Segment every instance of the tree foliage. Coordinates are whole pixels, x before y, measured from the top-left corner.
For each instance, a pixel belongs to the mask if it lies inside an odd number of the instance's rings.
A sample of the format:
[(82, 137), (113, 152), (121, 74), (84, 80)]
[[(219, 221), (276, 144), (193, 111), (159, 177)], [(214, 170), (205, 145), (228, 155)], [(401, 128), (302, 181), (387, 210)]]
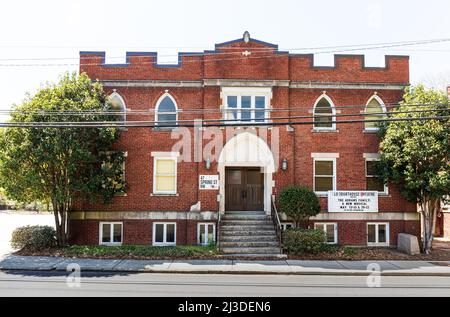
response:
[(281, 212), (285, 213), (289, 218), (296, 222), (296, 226), (301, 221), (306, 221), (312, 216), (317, 215), (320, 211), (320, 204), (319, 200), (316, 195), (310, 188), (304, 187), (293, 186), (284, 189), (280, 192), (279, 197), (279, 201)]
[[(80, 200), (111, 202), (116, 192), (123, 191), (125, 185), (122, 177), (118, 176), (123, 158), (123, 154), (109, 155), (119, 135), (119, 131), (114, 128), (41, 128), (37, 127), (27, 128), (15, 128), (6, 128), (0, 131), (0, 187), (3, 187), (8, 197), (20, 202), (44, 201), (51, 202), (55, 216), (58, 242), (64, 245), (67, 241), (67, 229), (68, 213), (73, 207), (74, 202)], [(29, 96), (21, 105), (14, 106), (10, 122), (92, 122), (114, 120), (114, 116), (107, 116), (101, 112), (111, 107), (100, 83), (91, 81), (86, 75), (65, 74), (57, 84), (48, 84), (33, 96)], [(69, 110), (72, 115), (66, 115)], [(62, 111), (67, 111), (63, 116)]]
[[(422, 216), (423, 232), (423, 250), (428, 253), (431, 247), (436, 220), (436, 215), (439, 209), (441, 200), (450, 194), (450, 123), (448, 119), (417, 121), (401, 121), (384, 123), (380, 130), (382, 140), (380, 144), (381, 159), (380, 168), (380, 174), (387, 179), (400, 185), (401, 191), (405, 198), (419, 205)], [(424, 112), (410, 112), (390, 115), (394, 118), (408, 118), (419, 119), (425, 117), (442, 117), (450, 115), (448, 97), (443, 92), (431, 89), (426, 89), (423, 85), (408, 87), (405, 92), (403, 101), (397, 111), (402, 112), (407, 111), (428, 110)]]

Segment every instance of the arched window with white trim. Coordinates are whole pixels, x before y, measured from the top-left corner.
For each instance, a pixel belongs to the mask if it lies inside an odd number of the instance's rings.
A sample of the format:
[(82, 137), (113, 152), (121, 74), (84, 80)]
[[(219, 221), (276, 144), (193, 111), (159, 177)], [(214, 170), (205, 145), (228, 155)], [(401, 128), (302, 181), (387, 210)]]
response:
[(333, 130), (337, 127), (333, 122), (335, 119), (334, 114), (335, 116), (335, 109), (334, 105), (332, 101), (326, 94), (322, 94), (316, 101), (313, 112), (315, 124), (314, 122), (314, 130)]
[[(384, 104), (380, 97), (375, 94), (368, 100), (368, 101), (364, 110), (365, 116), (365, 120), (378, 120), (383, 119), (386, 115), (386, 109)], [(378, 122), (365, 122), (364, 125), (364, 129), (367, 131), (377, 131), (378, 129), (378, 125), (377, 127)]]
[(155, 108), (155, 120), (157, 125), (162, 127), (176, 125), (177, 123), (177, 112), (178, 108), (174, 99), (170, 94), (166, 93), (160, 97)]
[(126, 122), (126, 105), (124, 100), (120, 94), (116, 92), (114, 92), (107, 98), (109, 98), (110, 106), (112, 111), (115, 111), (120, 112), (115, 117), (116, 121)]

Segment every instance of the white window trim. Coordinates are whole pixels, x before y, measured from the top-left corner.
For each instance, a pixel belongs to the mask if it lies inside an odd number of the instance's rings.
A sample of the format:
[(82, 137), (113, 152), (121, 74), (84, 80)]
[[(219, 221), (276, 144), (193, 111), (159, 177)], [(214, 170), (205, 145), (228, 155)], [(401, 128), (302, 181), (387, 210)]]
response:
[[(171, 94), (167, 92), (163, 94), (158, 100), (155, 107), (155, 125), (159, 125), (159, 115), (174, 114), (175, 114), (175, 120), (174, 124), (177, 125), (178, 125), (178, 115), (179, 109), (177, 104), (175, 100)], [(159, 107), (161, 103), (166, 97), (169, 97), (172, 101), (174, 104), (175, 108), (175, 112), (159, 112)], [(164, 127), (164, 124), (162, 124), (162, 127)]]
[[(322, 95), (317, 98), (314, 104), (313, 111), (313, 118), (317, 116), (318, 117), (322, 115), (323, 117), (323, 114), (316, 114), (315, 111), (318, 104), (322, 99), (326, 99), (329, 104), (330, 104), (332, 112), (332, 121), (336, 121), (336, 111), (335, 106), (333, 102), (329, 96), (325, 93), (322, 94)], [(331, 127), (316, 127), (314, 123), (313, 126), (313, 131), (335, 131), (336, 129), (336, 124), (337, 123), (333, 122)]]
[[(244, 122), (255, 123), (255, 119), (254, 117), (255, 111), (258, 110), (255, 106), (255, 97), (265, 97), (265, 112), (264, 121), (257, 121), (262, 123), (264, 122), (268, 122), (270, 118), (271, 103), (272, 93), (272, 89), (264, 87), (222, 87), (221, 92), (223, 115), (223, 119), (228, 120), (228, 114), (230, 109), (237, 109), (237, 116), (236, 121), (228, 121), (224, 122), (229, 124), (236, 123), (241, 123), (241, 100), (242, 96), (251, 96), (251, 108), (247, 109), (251, 112), (251, 118)], [(228, 108), (228, 102), (227, 100), (228, 96), (237, 96), (237, 108)]]
[[(200, 245), (208, 245), (211, 243), (215, 243), (216, 239), (216, 227), (215, 223), (207, 222), (202, 222), (197, 224), (197, 243)], [(200, 243), (200, 226), (202, 225), (211, 226), (212, 224), (213, 228), (213, 241), (209, 241), (206, 243)]]
[[(174, 246), (176, 245), (177, 237), (177, 226), (176, 222), (153, 222), (152, 237), (152, 245), (155, 246)], [(155, 241), (156, 235), (156, 225), (164, 225), (163, 228), (163, 242), (157, 242)], [(173, 224), (174, 226), (174, 242), (166, 242), (167, 238), (167, 225), (171, 225)]]
[[(153, 159), (153, 194), (172, 195), (176, 195), (177, 193), (177, 184), (178, 174), (177, 170), (178, 160), (178, 155), (170, 155), (174, 152), (172, 152), (165, 156), (161, 155), (153, 155), (153, 151), (152, 153)], [(170, 160), (174, 161), (175, 165), (175, 172), (174, 170), (175, 178), (175, 187), (174, 191), (157, 191), (156, 188), (156, 181), (157, 177), (156, 173), (157, 169), (157, 161), (159, 160)]]
[[(390, 227), (388, 222), (368, 222), (366, 225), (366, 241), (368, 246), (389, 246), (390, 244)], [(376, 226), (375, 235), (376, 241), (379, 241), (379, 233), (378, 226), (381, 225), (386, 225), (386, 242), (381, 243), (379, 242), (369, 242), (368, 239), (368, 229), (369, 225), (374, 225)]]
[(282, 231), (286, 231), (287, 230), (286, 226), (289, 225), (293, 228), (295, 228), (294, 223), (290, 222), (283, 222), (281, 223)]
[(338, 224), (334, 222), (318, 222), (314, 223), (314, 229), (319, 229), (321, 228), (316, 228), (320, 225), (322, 226), (333, 225), (334, 235), (334, 241), (332, 242), (325, 242), (328, 244), (337, 244), (338, 242)]
[[(100, 222), (99, 225), (99, 245), (112, 246), (118, 246), (122, 245), (123, 241), (123, 222)], [(121, 226), (121, 241), (119, 242), (112, 242), (113, 241), (113, 237), (114, 233), (113, 228), (115, 224), (120, 224)], [(110, 242), (102, 242), (103, 232), (103, 225), (106, 224), (110, 226)]]
[[(380, 158), (378, 158), (374, 156), (365, 156), (365, 180), (367, 183), (367, 177), (376, 177), (374, 176), (368, 176), (367, 171), (367, 162), (370, 161), (380, 161)], [(389, 195), (388, 185), (385, 181), (384, 185), (384, 189), (383, 191), (379, 191), (378, 193), (384, 195)]]
[[(313, 189), (315, 193), (319, 196), (327, 196), (329, 192), (325, 191), (315, 191), (315, 180), (316, 176), (315, 167), (315, 162), (318, 161), (332, 161), (333, 163), (333, 180), (332, 182), (333, 186), (332, 190), (335, 191), (337, 188), (337, 168), (336, 166), (337, 160), (335, 157), (331, 158), (320, 157), (314, 157), (313, 160)], [(319, 175), (319, 177), (322, 176), (326, 177), (326, 175)]]
[[(382, 99), (375, 93), (375, 94), (371, 96), (368, 100), (366, 104), (366, 108), (365, 106), (364, 109), (363, 113), (366, 114), (366, 111), (367, 107), (372, 100), (375, 99), (380, 105), (382, 109), (382, 112), (387, 113), (386, 107)], [(366, 127), (365, 122), (364, 125), (364, 131), (373, 132), (375, 132), (379, 130), (379, 128), (377, 127)], [(364, 116), (364, 120), (366, 117), (367, 116)]]

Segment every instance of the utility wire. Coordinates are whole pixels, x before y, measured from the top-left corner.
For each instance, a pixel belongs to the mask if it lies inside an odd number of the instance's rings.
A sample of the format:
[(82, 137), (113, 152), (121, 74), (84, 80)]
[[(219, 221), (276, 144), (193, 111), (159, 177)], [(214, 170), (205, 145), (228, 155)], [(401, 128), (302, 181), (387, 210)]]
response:
[[(151, 124), (144, 122), (137, 122), (132, 124), (128, 122), (65, 122), (52, 123), (46, 122), (7, 122), (0, 123), (0, 128), (4, 127), (27, 128), (124, 128), (179, 128), (183, 127), (190, 128), (227, 127), (261, 127), (307, 125), (322, 124), (325, 122), (313, 120), (314, 121), (298, 121), (276, 122), (260, 122), (238, 123), (229, 124), (225, 123), (213, 124), (209, 124), (205, 125), (201, 124)], [(450, 119), (450, 116), (429, 116), (431, 117), (408, 118), (392, 118), (378, 119), (356, 120), (336, 120), (328, 121), (325, 123), (337, 124), (367, 123), (386, 122), (423, 121), (436, 120), (440, 121)]]
[[(387, 44), (355, 48), (349, 48), (343, 49), (314, 52), (314, 54), (325, 54), (352, 51), (361, 51), (377, 49), (397, 47), (428, 44), (443, 42), (448, 42), (450, 39), (446, 38), (444, 39), (428, 40), (420, 41), (393, 43), (387, 43)], [(46, 66), (91, 66), (98, 65), (98, 63), (37, 63), (33, 64), (0, 64), (0, 67), (23, 67)], [(284, 57), (287, 55), (281, 54), (269, 54), (271, 55), (249, 56), (234, 58), (216, 58), (212, 59), (190, 60), (184, 61), (184, 63), (189, 63), (227, 61), (233, 60), (254, 59), (274, 57)], [(134, 65), (141, 65), (152, 64), (165, 65), (165, 63), (158, 63), (158, 61), (141, 61), (132, 63)], [(198, 52), (198, 56), (208, 56), (206, 55), (216, 56), (220, 54), (226, 55), (231, 53), (223, 52), (216, 52), (212, 53)], [(276, 51), (276, 48), (271, 48), (271, 51)], [(130, 63), (125, 63), (122, 65), (129, 65)], [(91, 58), (87, 57), (87, 59), (93, 59), (93, 57)], [(238, 48), (241, 50), (244, 48)], [(251, 47), (250, 50), (254, 50)], [(172, 65), (168, 63), (167, 65)]]
[[(28, 110), (10, 109), (8, 110), (0, 110), (0, 114), (8, 115), (17, 114), (41, 115), (44, 116), (48, 115), (63, 116), (74, 116), (97, 115), (110, 115), (114, 116), (129, 115), (151, 115), (159, 112), (155, 109), (141, 110), (128, 110), (124, 111), (106, 110), (55, 110)], [(212, 109), (205, 108), (199, 109), (191, 109), (171, 111), (172, 114), (178, 113), (187, 114), (210, 114), (228, 112), (242, 112), (255, 111), (275, 113), (280, 112), (314, 111), (314, 108), (310, 108), (310, 105), (306, 106), (287, 108), (226, 108), (220, 109), (216, 108)], [(412, 104), (392, 103), (387, 103), (379, 106), (383, 106), (388, 109), (392, 109), (404, 106), (419, 107), (425, 107), (436, 106), (434, 107), (445, 106), (449, 109), (447, 104), (429, 103)], [(361, 109), (370, 108), (370, 105), (344, 105), (331, 107), (333, 109)], [(383, 114), (395, 113), (392, 111), (388, 111)], [(436, 110), (444, 110), (446, 109), (438, 108)], [(319, 109), (323, 109), (325, 107), (318, 107)], [(428, 112), (432, 110), (424, 110)]]
[[(422, 113), (435, 112), (435, 111), (442, 112), (449, 112), (450, 108), (446, 109), (436, 108), (437, 109), (419, 110), (397, 111), (388, 113), (384, 112), (359, 113), (357, 114), (335, 114), (317, 113), (312, 115), (304, 116), (275, 117), (265, 118), (243, 119), (200, 119), (166, 120), (152, 120), (154, 121), (143, 120), (135, 121), (137, 120), (115, 121), (107, 121), (113, 123), (122, 125), (131, 124), (131, 125), (140, 123), (157, 124), (159, 125), (164, 124), (175, 124), (191, 122), (229, 122), (233, 123), (246, 122), (250, 121), (250, 122), (282, 120), (301, 119), (313, 119), (324, 118), (345, 117), (357, 117), (376, 116), (380, 117), (384, 116), (388, 116), (396, 114)], [(56, 123), (73, 124), (92, 123), (88, 121), (34, 121), (25, 123), (34, 123), (38, 124), (43, 123)], [(331, 121), (320, 121), (323, 123), (328, 123)]]

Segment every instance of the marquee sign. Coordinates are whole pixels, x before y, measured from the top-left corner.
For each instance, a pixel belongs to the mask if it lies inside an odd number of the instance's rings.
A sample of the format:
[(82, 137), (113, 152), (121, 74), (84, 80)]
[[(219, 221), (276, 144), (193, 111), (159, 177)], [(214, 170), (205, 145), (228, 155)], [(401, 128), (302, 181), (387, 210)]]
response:
[(219, 189), (219, 176), (217, 175), (200, 175), (199, 178), (199, 189), (202, 190), (215, 190)]
[(328, 191), (328, 212), (378, 212), (378, 191)]

